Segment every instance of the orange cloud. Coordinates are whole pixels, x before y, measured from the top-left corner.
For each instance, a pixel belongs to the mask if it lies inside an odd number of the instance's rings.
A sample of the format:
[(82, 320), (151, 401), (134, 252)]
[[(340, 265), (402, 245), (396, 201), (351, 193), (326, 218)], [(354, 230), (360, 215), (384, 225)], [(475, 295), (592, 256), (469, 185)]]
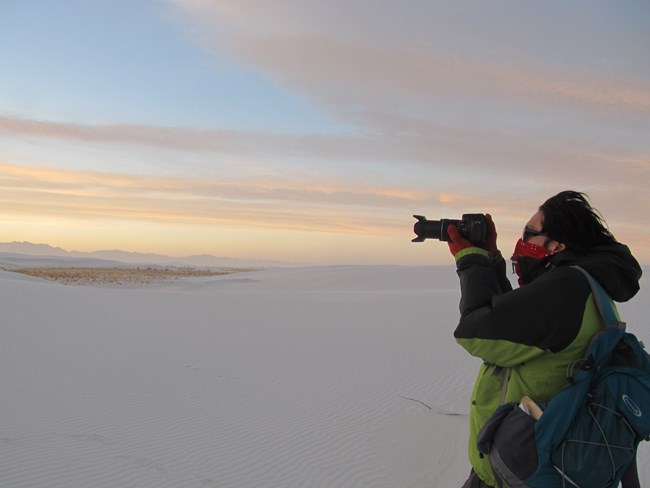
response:
[[(212, 224), (220, 223), (278, 229), (288, 229), (332, 233), (373, 233), (390, 232), (400, 226), (394, 219), (395, 210), (413, 204), (412, 194), (405, 189), (385, 188), (332, 181), (319, 183), (242, 180), (229, 181), (181, 178), (155, 178), (142, 176), (56, 169), (25, 167), (7, 164), (0, 164), (0, 207), (5, 215), (15, 214), (39, 216), (44, 218), (56, 216), (77, 219), (103, 218)], [(394, 217), (383, 220), (379, 215), (386, 212)]]
[[(183, 239), (199, 239), (208, 234), (230, 235), (231, 245), (237, 248), (234, 235), (254, 235), (271, 245), (284, 248), (289, 255), (293, 246), (301, 247), (299, 236), (303, 242), (330, 242), (341, 237), (348, 239), (349, 251), (356, 246), (364, 246), (362, 239), (375, 239), (374, 246), (407, 244), (412, 235), (413, 213), (424, 214), (431, 218), (457, 218), (464, 212), (485, 211), (494, 214), (506, 254), (510, 240), (514, 242), (523, 224), (545, 198), (565, 186), (530, 193), (519, 191), (503, 194), (487, 189), (481, 192), (466, 191), (459, 188), (432, 188), (430, 192), (413, 193), (407, 188), (364, 185), (333, 180), (311, 183), (307, 181), (290, 182), (247, 179), (218, 180), (201, 178), (151, 177), (103, 172), (79, 171), (0, 164), (0, 214), (6, 241), (18, 238), (6, 233), (11, 230), (42, 236), (39, 241), (47, 240), (52, 232), (65, 229), (69, 238), (83, 242), (112, 230), (111, 239), (121, 242), (129, 242), (138, 249), (165, 252), (155, 236), (164, 232), (169, 235), (167, 246), (183, 247)], [(619, 216), (609, 221), (615, 234), (634, 247), (642, 260), (648, 241), (647, 231), (633, 217), (639, 213), (632, 200), (621, 202), (619, 196), (624, 189), (613, 188), (610, 195), (597, 192), (592, 197), (605, 216)], [(649, 197), (643, 197), (642, 207), (649, 208)], [(627, 210), (631, 218), (621, 220)]]

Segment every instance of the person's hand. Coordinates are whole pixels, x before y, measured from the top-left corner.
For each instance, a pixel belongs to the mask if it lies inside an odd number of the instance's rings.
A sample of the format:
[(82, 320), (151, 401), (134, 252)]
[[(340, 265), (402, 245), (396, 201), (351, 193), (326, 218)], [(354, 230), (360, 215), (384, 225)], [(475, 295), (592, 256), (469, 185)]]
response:
[(457, 227), (450, 225), (448, 226), (447, 230), (450, 240), (448, 243), (451, 253), (455, 256), (459, 252), (464, 249), (471, 247), (479, 247), (489, 252), (492, 256), (496, 256), (499, 253), (497, 245), (497, 234), (495, 225), (490, 214), (485, 214), (486, 220), (486, 241), (481, 247), (473, 244), (459, 234)]
[(459, 252), (464, 249), (475, 246), (471, 242), (460, 235), (456, 226), (450, 225), (447, 228), (447, 232), (449, 236), (448, 246), (452, 255), (455, 256)]
[(499, 252), (497, 245), (497, 236), (496, 227), (490, 214), (485, 214), (486, 220), (486, 242), (484, 246), (483, 246), (492, 256), (496, 256)]

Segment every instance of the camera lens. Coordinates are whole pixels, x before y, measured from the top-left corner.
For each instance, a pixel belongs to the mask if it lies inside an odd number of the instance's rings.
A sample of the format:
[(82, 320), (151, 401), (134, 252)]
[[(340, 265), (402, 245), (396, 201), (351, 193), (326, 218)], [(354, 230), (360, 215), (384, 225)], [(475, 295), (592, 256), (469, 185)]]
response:
[(414, 231), (417, 236), (411, 242), (423, 242), (426, 238), (436, 239), (443, 241), (450, 241), (448, 230), (449, 225), (453, 225), (457, 228), (460, 235), (474, 244), (479, 245), (483, 244), (486, 239), (486, 223), (484, 214), (464, 214), (462, 220), (451, 219), (427, 220), (424, 216), (418, 215), (413, 216), (418, 220), (414, 225)]
[(441, 240), (443, 229), (443, 221), (439, 220), (428, 220), (423, 216), (414, 215), (414, 217), (419, 220), (414, 224), (414, 232), (418, 237), (413, 240), (413, 242), (421, 242), (428, 238), (437, 239)]

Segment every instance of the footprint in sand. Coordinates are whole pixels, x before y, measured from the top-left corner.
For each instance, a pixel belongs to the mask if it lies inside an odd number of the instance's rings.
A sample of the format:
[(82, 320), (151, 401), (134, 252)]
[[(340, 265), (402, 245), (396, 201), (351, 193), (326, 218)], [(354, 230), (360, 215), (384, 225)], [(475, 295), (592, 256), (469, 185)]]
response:
[(163, 463), (153, 461), (147, 458), (143, 457), (124, 455), (117, 455), (116, 459), (128, 462), (130, 464), (136, 467), (150, 469), (160, 473), (167, 471), (167, 466)]

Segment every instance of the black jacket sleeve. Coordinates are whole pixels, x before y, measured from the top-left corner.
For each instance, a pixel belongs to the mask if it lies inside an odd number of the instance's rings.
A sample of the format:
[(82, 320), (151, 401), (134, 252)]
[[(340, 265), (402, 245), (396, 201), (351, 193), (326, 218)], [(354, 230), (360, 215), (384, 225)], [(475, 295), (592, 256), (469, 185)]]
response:
[(471, 354), (501, 365), (524, 362), (547, 350), (556, 352), (565, 348), (575, 339), (581, 326), (586, 302), (590, 292), (589, 284), (579, 271), (568, 266), (552, 268), (530, 283), (515, 290), (509, 289), (503, 293), (503, 289), (509, 287), (502, 281), (507, 279), (498, 267), (506, 263), (496, 263), (482, 255), (469, 255), (459, 260), (457, 272), (461, 283), (460, 320), (454, 334), (459, 343)]

